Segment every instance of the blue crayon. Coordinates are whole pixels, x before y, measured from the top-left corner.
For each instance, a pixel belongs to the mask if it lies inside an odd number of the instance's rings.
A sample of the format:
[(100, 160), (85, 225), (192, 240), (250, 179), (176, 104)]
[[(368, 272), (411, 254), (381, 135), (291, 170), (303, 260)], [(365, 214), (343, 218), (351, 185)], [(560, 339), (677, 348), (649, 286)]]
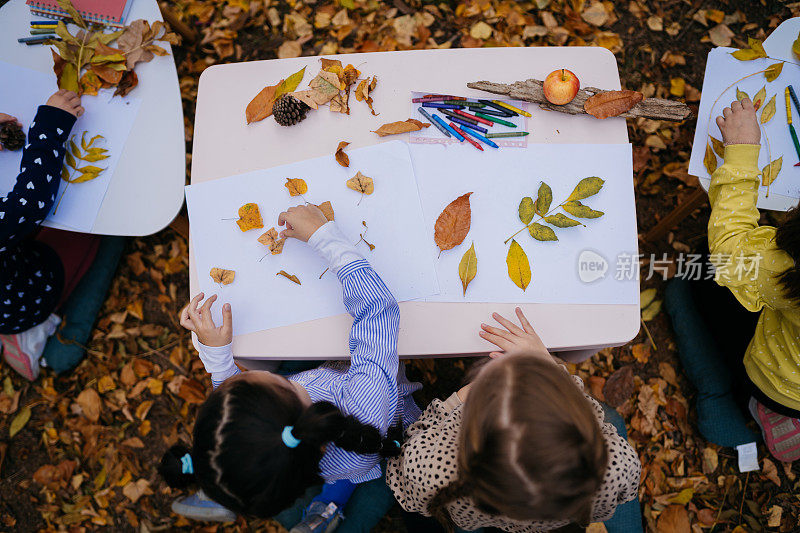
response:
[(464, 142), (464, 137), (454, 130), (446, 123), (439, 117), (433, 114), (432, 118), (434, 121), (450, 132), (450, 134), (461, 142)]
[(475, 131), (473, 126), (462, 126), (462, 130), (484, 143), (494, 148), (499, 148), (499, 146), (495, 143), (489, 139), (480, 134)]
[(479, 131), (483, 133), (489, 133), (486, 129), (476, 125), (462, 118), (450, 117), (452, 121), (463, 126), (471, 128), (471, 129)]
[(451, 133), (431, 116), (424, 108), (420, 107), (419, 106), (418, 111), (427, 119), (438, 129), (448, 137), (451, 137)]
[(424, 102), (421, 106), (430, 108), (449, 109), (463, 109), (464, 106), (457, 105), (445, 104), (434, 102)]

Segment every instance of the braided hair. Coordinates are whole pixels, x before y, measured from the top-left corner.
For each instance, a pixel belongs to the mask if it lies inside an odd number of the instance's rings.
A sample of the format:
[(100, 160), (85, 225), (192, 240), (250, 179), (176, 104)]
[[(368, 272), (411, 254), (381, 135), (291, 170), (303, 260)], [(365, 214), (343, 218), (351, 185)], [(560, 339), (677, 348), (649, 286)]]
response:
[[(270, 517), (291, 505), (309, 487), (322, 482), (319, 466), (327, 444), (332, 443), (341, 449), (367, 455), (376, 454), (384, 458), (399, 455), (402, 428), (392, 427), (384, 439), (378, 429), (342, 412), (330, 402), (316, 402), (305, 406), (289, 383), (268, 386), (245, 379), (238, 379), (223, 384), (212, 393), (200, 409), (194, 428), (194, 443), (190, 452), (194, 471), (193, 475), (182, 474), (180, 459), (189, 450), (183, 447), (172, 447), (163, 457), (160, 470), (167, 483), (178, 489), (195, 481), (212, 499), (239, 514), (256, 517)], [(287, 426), (293, 426), (290, 434), (300, 442), (294, 447), (286, 446), (281, 434)]]

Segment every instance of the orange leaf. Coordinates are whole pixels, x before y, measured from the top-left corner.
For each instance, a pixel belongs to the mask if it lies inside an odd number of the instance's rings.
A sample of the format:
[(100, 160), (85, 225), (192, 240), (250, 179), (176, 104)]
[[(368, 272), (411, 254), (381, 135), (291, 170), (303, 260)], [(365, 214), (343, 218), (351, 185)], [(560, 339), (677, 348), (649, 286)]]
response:
[(471, 224), (471, 210), (469, 197), (473, 192), (469, 192), (459, 197), (446, 206), (436, 221), (434, 229), (434, 240), (441, 251), (448, 250), (462, 243), (469, 231)]
[(246, 120), (247, 124), (262, 120), (272, 115), (272, 110), (275, 99), (276, 89), (282, 84), (284, 80), (280, 80), (276, 85), (266, 87), (259, 92), (248, 104), (246, 108)]
[(235, 275), (235, 271), (223, 269), (215, 267), (211, 269), (210, 274), (213, 281), (220, 284), (227, 285), (233, 282)]
[(326, 201), (316, 206), (323, 212), (323, 213), (328, 221), (334, 221), (334, 211), (332, 205), (330, 201)]
[(658, 531), (662, 533), (691, 533), (691, 526), (688, 513), (685, 507), (678, 505), (670, 505), (662, 511), (658, 518), (657, 525)]
[(336, 150), (335, 155), (336, 160), (341, 166), (345, 167), (349, 167), (349, 156), (344, 152), (344, 148), (348, 146), (350, 143), (345, 141), (341, 141), (338, 146)]
[(203, 387), (200, 383), (193, 379), (186, 379), (181, 381), (178, 395), (188, 403), (192, 403), (201, 404), (205, 399), (205, 392)]
[(347, 187), (355, 191), (368, 195), (372, 194), (374, 191), (374, 179), (364, 175), (359, 171), (358, 173), (346, 182)]
[(284, 276), (286, 278), (299, 285), (301, 285), (299, 278), (295, 275), (287, 273), (285, 270), (280, 270), (276, 275)]
[(287, 178), (286, 183), (283, 185), (288, 189), (290, 196), (294, 197), (297, 196), (301, 196), (308, 191), (308, 187), (306, 183), (303, 179), (295, 178)]
[(421, 122), (415, 119), (408, 119), (404, 121), (400, 121), (384, 124), (377, 130), (372, 131), (382, 137), (384, 136), (409, 132), (413, 131), (417, 131), (430, 126), (430, 124)]
[(584, 110), (589, 114), (599, 119), (603, 119), (616, 116), (626, 112), (632, 108), (643, 99), (643, 94), (637, 91), (625, 90), (619, 91), (608, 91), (597, 94), (587, 99), (584, 105)]
[(80, 393), (77, 398), (76, 401), (83, 411), (84, 416), (93, 422), (97, 422), (102, 408), (102, 402), (96, 390), (92, 388), (87, 388)]
[(263, 245), (267, 246), (272, 255), (276, 255), (282, 252), (286, 238), (279, 238), (278, 233), (274, 227), (273, 227), (257, 239)]
[(239, 208), (238, 213), (239, 218), (236, 222), (240, 229), (244, 232), (253, 229), (263, 228), (263, 221), (257, 204), (253, 203), (247, 203)]

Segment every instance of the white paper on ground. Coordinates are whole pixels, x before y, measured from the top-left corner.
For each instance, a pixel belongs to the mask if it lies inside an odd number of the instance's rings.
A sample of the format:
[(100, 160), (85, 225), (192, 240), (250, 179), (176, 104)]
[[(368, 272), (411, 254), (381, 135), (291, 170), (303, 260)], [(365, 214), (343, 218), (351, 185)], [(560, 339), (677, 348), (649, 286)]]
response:
[[(107, 89), (94, 96), (82, 96), (81, 103), (86, 113), (75, 122), (71, 135), (79, 145), (82, 132), (87, 131), (87, 140), (97, 133), (102, 134), (106, 140), (97, 140), (94, 146), (108, 149), (109, 159), (93, 163), (78, 162), (81, 166), (90, 164), (108, 169), (95, 179), (84, 183), (68, 185), (62, 180), (56, 200), (60, 198), (66, 187), (66, 191), (56, 212), (51, 212), (46, 220), (86, 232), (91, 230), (113, 174), (137, 114), (140, 103), (140, 98), (129, 96), (125, 98), (113, 97), (113, 89)], [(49, 96), (57, 90), (55, 76), (46, 74), (0, 61), (0, 102), (3, 106), (2, 112), (18, 117), (26, 134), (39, 106), (45, 103)], [(5, 195), (14, 187), (22, 155), (22, 150), (14, 152), (0, 151), (0, 195)]]
[[(799, 161), (786, 122), (785, 87), (792, 84), (796, 91), (800, 91), (800, 74), (794, 65), (785, 64), (780, 77), (767, 84), (763, 72), (737, 82), (741, 78), (765, 69), (778, 61), (774, 59), (760, 59), (749, 61), (739, 61), (730, 55), (734, 48), (714, 48), (708, 56), (689, 167), (689, 173), (710, 183), (710, 176), (706, 170), (703, 161), (709, 134), (722, 141), (721, 134), (715, 120), (736, 98), (737, 87), (752, 99), (762, 87), (766, 87), (766, 98), (761, 107), (756, 113), (759, 119), (765, 104), (775, 95), (776, 110), (774, 117), (762, 127), (762, 136), (758, 167), (762, 169), (771, 161), (783, 156), (782, 169), (769, 189), (770, 194), (800, 198), (800, 167), (792, 166)], [(800, 111), (793, 107), (792, 112), (795, 129), (800, 131)], [(763, 198), (767, 191), (766, 187), (760, 186), (759, 196)], [(786, 50), (791, 50), (791, 40), (785, 43)], [(718, 167), (724, 163), (722, 157), (718, 157)], [(767, 147), (767, 138), (769, 143), (769, 151)]]
[[(328, 265), (303, 242), (288, 238), (281, 254), (272, 256), (256, 239), (273, 226), (280, 232), (277, 222), (278, 214), (291, 206), (304, 204), (302, 197), (290, 197), (284, 185), (287, 178), (303, 178), (309, 186), (305, 199), (316, 204), (331, 200), (339, 228), (355, 243), (364, 229), (361, 221), (366, 221), (368, 228), (365, 238), (377, 247), (371, 253), (363, 242), (356, 247), (376, 270), (399, 302), (438, 294), (433, 250), (423, 245), (428, 238), (408, 149), (404, 142), (394, 141), (346, 152), (350, 158), (350, 168), (341, 167), (332, 155), (187, 186), (186, 191), (192, 241), (198, 273), (199, 289), (207, 295), (218, 294), (220, 302), (231, 302), (234, 320), (234, 334), (239, 335), (344, 313), (341, 284), (331, 271), (318, 278)], [(239, 206), (250, 202), (258, 204), (265, 227), (244, 232), (239, 230), (235, 220)], [(359, 171), (374, 179), (375, 192), (359, 201), (361, 195), (345, 186), (345, 182)], [(212, 282), (208, 272), (214, 267), (236, 270), (235, 281), (225, 287)], [(303, 284), (298, 285), (275, 273), (281, 270), (297, 275)], [(214, 305), (214, 319), (219, 321), (221, 305)]]
[[(492, 149), (480, 153), (468, 145), (410, 145), (428, 231), (428, 239), (422, 249), (435, 255), (439, 252), (433, 240), (433, 227), (441, 211), (456, 197), (471, 191), (472, 224), (469, 233), (461, 245), (443, 252), (436, 263), (441, 292), (426, 301), (477, 302), (607, 304), (633, 304), (639, 301), (638, 277), (629, 274), (638, 272), (638, 267), (630, 268), (631, 260), (635, 264), (638, 247), (632, 173), (632, 157), (630, 144), (599, 145), (533, 144), (524, 150)], [(553, 207), (565, 201), (580, 179), (596, 175), (606, 180), (602, 190), (582, 203), (606, 214), (598, 219), (580, 219), (587, 227), (553, 228), (560, 241), (548, 242), (535, 241), (525, 230), (514, 237), (529, 257), (532, 279), (525, 293), (509, 279), (506, 262), (509, 245), (502, 241), (523, 227), (518, 215), (519, 200), (528, 195), (535, 200), (541, 180), (549, 184), (553, 192)], [(464, 295), (458, 273), (459, 262), (473, 241), (477, 256), (477, 274)], [(583, 265), (583, 280), (600, 277), (593, 281), (582, 281), (578, 269), (579, 257)], [(627, 265), (623, 274), (617, 275), (617, 269)]]

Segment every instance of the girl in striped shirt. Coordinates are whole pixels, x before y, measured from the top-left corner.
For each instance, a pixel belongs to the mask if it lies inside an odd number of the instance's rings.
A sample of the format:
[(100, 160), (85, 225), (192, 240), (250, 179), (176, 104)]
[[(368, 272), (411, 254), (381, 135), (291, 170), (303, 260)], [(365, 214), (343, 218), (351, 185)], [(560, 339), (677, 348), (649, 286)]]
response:
[(181, 324), (197, 335), (200, 356), (215, 388), (199, 412), (194, 429), (194, 443), (191, 451), (174, 448), (163, 457), (161, 472), (172, 486), (184, 486), (195, 480), (212, 499), (237, 513), (267, 518), (290, 506), (307, 488), (324, 480), (328, 485), (344, 479), (354, 484), (380, 478), (380, 458), (398, 455), (401, 446), (392, 433), (398, 435), (421, 414), (410, 395), (420, 387), (407, 381), (397, 355), (399, 308), (394, 297), (371, 266), (316, 206), (293, 207), (279, 216), (278, 224), (287, 226), (280, 236), (301, 239), (323, 256), (342, 284), (344, 304), (354, 319), (349, 341), (350, 365), (335, 363), (284, 377), (264, 370), (240, 373), (232, 357), (232, 313), (230, 304), (223, 305), (223, 324), (217, 328), (210, 315), (215, 295), (198, 307), (204, 294), (197, 295), (181, 313)]

